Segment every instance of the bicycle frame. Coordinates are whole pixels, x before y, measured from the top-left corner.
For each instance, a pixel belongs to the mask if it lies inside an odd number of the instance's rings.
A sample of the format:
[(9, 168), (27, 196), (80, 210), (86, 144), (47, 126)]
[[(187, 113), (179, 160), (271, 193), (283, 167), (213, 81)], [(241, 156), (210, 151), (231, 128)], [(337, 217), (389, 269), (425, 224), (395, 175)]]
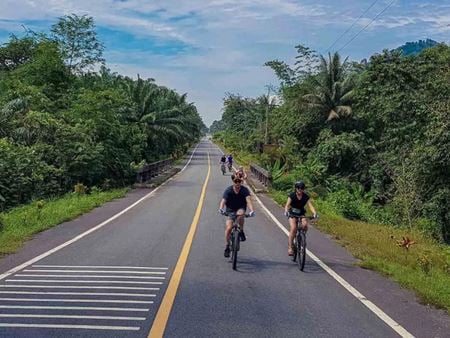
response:
[[(235, 214), (237, 213), (232, 212), (228, 212), (223, 215), (226, 216), (231, 217), (233, 221), (233, 224), (228, 242), (231, 249), (231, 254), (230, 259), (232, 263), (232, 269), (236, 271), (237, 262), (237, 258), (238, 252), (240, 249), (240, 234), (241, 230), (238, 221), (239, 216)], [(247, 218), (249, 215), (244, 213), (243, 217)]]
[(292, 258), (294, 262), (297, 260), (298, 266), (300, 271), (303, 271), (305, 263), (306, 257), (306, 230), (301, 226), (299, 226), (299, 222), (304, 218), (311, 220), (315, 217), (299, 216), (289, 214), (290, 217), (294, 217), (296, 220), (296, 234), (294, 238), (294, 254)]

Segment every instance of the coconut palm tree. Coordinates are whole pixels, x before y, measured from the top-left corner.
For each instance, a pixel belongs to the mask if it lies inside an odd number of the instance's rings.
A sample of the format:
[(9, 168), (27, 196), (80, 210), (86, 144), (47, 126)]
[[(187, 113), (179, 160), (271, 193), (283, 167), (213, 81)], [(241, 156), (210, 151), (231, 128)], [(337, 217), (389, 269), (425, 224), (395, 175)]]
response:
[(332, 55), (328, 53), (328, 61), (322, 55), (320, 58), (319, 73), (312, 78), (314, 88), (312, 93), (303, 96), (304, 100), (309, 107), (316, 108), (322, 113), (326, 115), (328, 121), (334, 119), (351, 115), (352, 111), (351, 107), (354, 84), (353, 77), (349, 74), (347, 58), (342, 62), (337, 52)]

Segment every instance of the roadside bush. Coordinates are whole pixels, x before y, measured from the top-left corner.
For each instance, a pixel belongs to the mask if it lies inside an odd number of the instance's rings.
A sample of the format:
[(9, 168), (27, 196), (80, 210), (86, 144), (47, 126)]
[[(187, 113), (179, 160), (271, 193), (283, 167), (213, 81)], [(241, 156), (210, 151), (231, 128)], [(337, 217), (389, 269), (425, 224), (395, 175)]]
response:
[(291, 173), (292, 174), (285, 174), (273, 181), (273, 188), (279, 191), (286, 192), (293, 191), (293, 186), (296, 180), (295, 175)]
[(342, 179), (340, 180), (335, 180), (330, 183), (329, 192), (325, 198), (326, 202), (333, 206), (338, 213), (343, 216), (350, 219), (358, 219), (367, 221), (372, 217), (373, 211), (371, 196), (371, 194), (365, 193), (362, 186), (356, 183), (351, 183)]

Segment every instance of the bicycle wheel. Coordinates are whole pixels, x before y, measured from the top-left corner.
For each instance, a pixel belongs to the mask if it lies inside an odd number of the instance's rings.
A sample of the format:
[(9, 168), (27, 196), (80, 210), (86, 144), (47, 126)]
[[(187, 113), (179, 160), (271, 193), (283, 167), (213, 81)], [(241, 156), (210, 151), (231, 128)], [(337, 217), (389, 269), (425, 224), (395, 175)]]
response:
[(294, 252), (292, 258), (291, 258), (293, 262), (296, 262), (297, 252), (298, 251), (297, 248), (297, 241), (295, 237), (293, 243), (293, 248)]
[(237, 230), (233, 230), (232, 245), (232, 266), (233, 270), (236, 270), (237, 260), (237, 256), (238, 254), (240, 241), (239, 236), (239, 231)]
[(300, 231), (297, 238), (297, 246), (298, 264), (299, 270), (302, 271), (304, 270), (305, 261), (306, 253), (306, 237), (304, 231)]

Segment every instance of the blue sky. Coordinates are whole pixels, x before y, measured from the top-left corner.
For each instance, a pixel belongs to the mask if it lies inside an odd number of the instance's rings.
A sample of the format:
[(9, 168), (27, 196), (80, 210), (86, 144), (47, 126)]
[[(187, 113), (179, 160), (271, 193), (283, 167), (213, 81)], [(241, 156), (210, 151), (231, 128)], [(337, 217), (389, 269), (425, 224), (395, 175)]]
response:
[[(22, 24), (35, 31), (46, 31), (60, 16), (73, 13), (91, 15), (95, 20), (99, 36), (106, 46), (105, 57), (110, 68), (125, 75), (155, 78), (157, 83), (174, 89), (181, 93), (188, 92), (188, 99), (196, 104), (206, 125), (221, 117), (222, 99), (226, 92), (240, 93), (245, 96), (256, 96), (265, 93), (265, 85), (278, 83), (271, 70), (262, 66), (266, 60), (278, 59), (293, 62), (295, 55), (294, 46), (300, 43), (309, 46), (321, 53), (326, 53), (329, 46), (372, 4), (371, 8), (332, 49), (338, 50), (394, 0), (315, 0), (181, 0), (0, 0), (0, 42), (6, 41), (10, 33), (23, 34)], [(385, 48), (394, 48), (406, 42), (427, 38), (450, 43), (450, 0), (396, 0), (385, 12), (354, 40), (339, 52), (355, 60), (365, 58)]]

